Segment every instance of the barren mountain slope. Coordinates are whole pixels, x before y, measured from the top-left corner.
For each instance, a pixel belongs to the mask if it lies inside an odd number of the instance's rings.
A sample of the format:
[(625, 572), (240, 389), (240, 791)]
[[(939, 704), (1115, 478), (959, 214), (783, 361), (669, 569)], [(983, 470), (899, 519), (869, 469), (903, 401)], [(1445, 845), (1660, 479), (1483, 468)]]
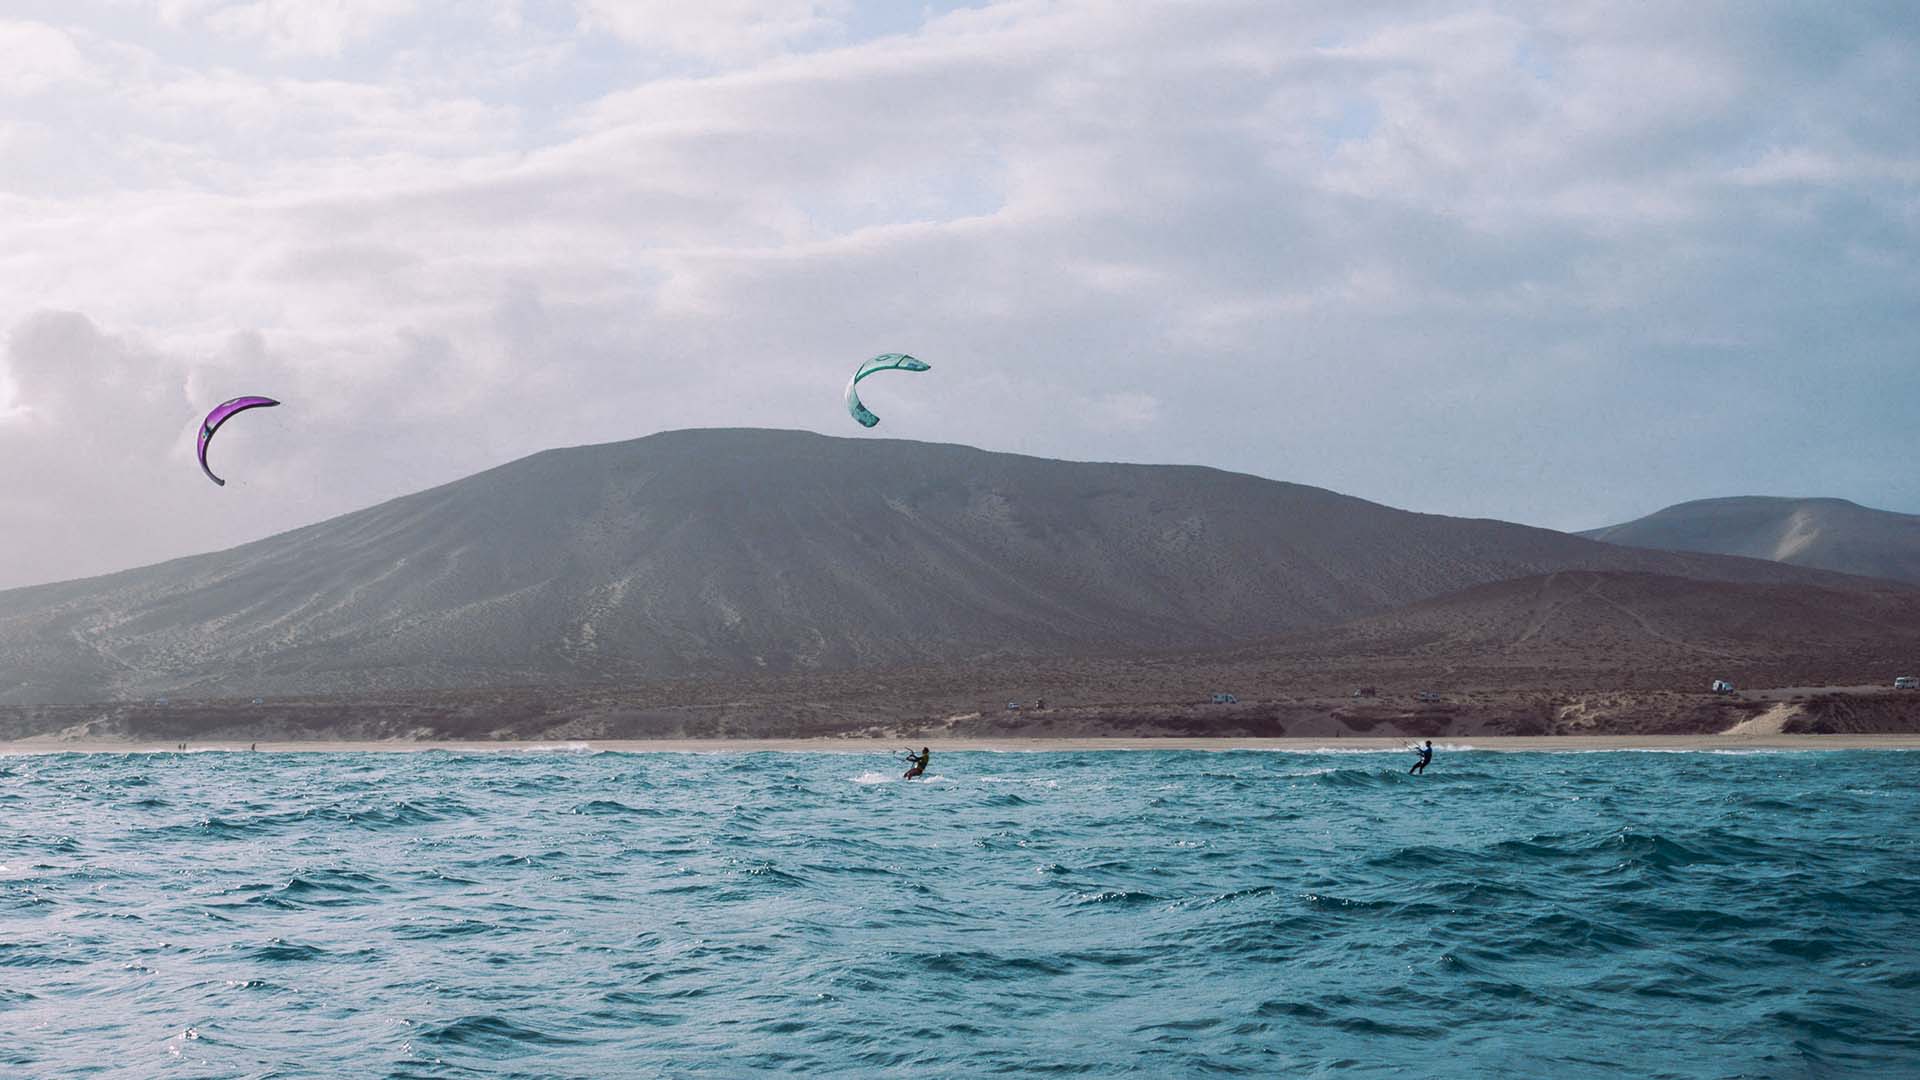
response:
[(1216, 646), (1339, 621), (1476, 584), (1570, 568), (1645, 570), (1696, 578), (1761, 582), (1829, 580), (1821, 573), (1760, 561), (1628, 549), (1512, 524), (1407, 513), (1327, 491), (1204, 468), (1062, 462), (934, 444), (759, 430), (696, 430), (538, 454), (466, 479), (235, 549), (94, 579), (0, 592), (0, 701), (68, 701), (151, 695), (357, 692), (387, 688), (574, 684), (612, 679), (869, 666)]
[[(1791, 730), (1920, 731), (1920, 693), (1891, 688), (1891, 675), (1920, 671), (1920, 590), (1894, 585), (1839, 588), (1706, 582), (1637, 573), (1571, 571), (1483, 586), (1349, 623), (1228, 650), (1079, 657), (1009, 658), (879, 669), (790, 671), (598, 684), (366, 692), (302, 697), (53, 705), (0, 705), (0, 737), (178, 740), (531, 739), (874, 736), (1133, 735), (1297, 736), (1660, 733)], [(1743, 692), (1723, 697), (1706, 692), (1715, 678), (1732, 678)]]
[(1764, 584), (1703, 581), (1640, 573), (1573, 571), (1487, 584), (1274, 644), (1273, 652), (1307, 665), (1306, 656), (1336, 658), (1347, 668), (1388, 659), (1435, 674), (1453, 670), (1472, 683), (1499, 685), (1526, 671), (1543, 684), (1578, 675), (1586, 686), (1672, 685), (1678, 675), (1703, 687), (1714, 676), (1767, 685), (1889, 680), (1920, 660), (1920, 588), (1852, 580), (1842, 585)]

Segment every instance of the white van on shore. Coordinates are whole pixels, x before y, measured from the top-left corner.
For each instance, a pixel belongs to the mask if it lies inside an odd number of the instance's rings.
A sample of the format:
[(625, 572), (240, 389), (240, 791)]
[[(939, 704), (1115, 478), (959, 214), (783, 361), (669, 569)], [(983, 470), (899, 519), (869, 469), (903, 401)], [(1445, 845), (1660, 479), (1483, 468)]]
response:
[(1920, 677), (1910, 676), (1902, 676), (1895, 679), (1893, 685), (1895, 689), (1920, 689)]

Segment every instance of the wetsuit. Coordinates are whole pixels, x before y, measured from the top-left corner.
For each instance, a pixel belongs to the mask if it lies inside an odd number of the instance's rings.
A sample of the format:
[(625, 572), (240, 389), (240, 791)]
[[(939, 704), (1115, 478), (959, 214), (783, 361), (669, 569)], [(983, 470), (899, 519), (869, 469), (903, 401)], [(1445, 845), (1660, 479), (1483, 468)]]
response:
[(1416, 748), (1420, 756), (1418, 761), (1410, 768), (1410, 774), (1421, 774), (1431, 761), (1433, 751), (1430, 744), (1424, 748)]
[(930, 759), (930, 752), (924, 751), (919, 755), (912, 757), (912, 763), (910, 767), (904, 774), (903, 778), (909, 779), (916, 778), (924, 774)]

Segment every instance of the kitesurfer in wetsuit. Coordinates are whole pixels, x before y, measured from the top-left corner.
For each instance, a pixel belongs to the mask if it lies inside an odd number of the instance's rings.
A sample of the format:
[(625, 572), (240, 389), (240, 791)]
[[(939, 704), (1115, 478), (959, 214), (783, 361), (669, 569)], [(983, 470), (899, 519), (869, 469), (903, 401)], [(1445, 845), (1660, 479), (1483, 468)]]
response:
[(918, 755), (913, 755), (909, 750), (908, 757), (910, 767), (902, 776), (906, 779), (913, 779), (923, 775), (928, 765), (930, 758), (930, 750), (924, 746)]
[(1410, 769), (1410, 774), (1423, 774), (1424, 769), (1430, 764), (1433, 753), (1431, 740), (1427, 740), (1424, 747), (1415, 747), (1416, 752), (1420, 755), (1419, 759)]

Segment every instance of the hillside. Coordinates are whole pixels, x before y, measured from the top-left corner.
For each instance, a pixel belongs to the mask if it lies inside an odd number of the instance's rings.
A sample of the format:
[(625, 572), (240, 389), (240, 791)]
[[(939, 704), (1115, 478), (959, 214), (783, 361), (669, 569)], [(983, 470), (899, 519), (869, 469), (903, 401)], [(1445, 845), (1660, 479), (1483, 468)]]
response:
[(1741, 497), (1694, 501), (1670, 507), (1635, 521), (1579, 534), (1593, 539), (1641, 548), (1737, 555), (1863, 576), (1920, 583), (1920, 517), (1869, 508), (1845, 500)]
[[(1744, 729), (1873, 732), (1920, 730), (1920, 692), (1892, 690), (1890, 676), (1920, 669), (1920, 590), (1718, 583), (1634, 573), (1571, 571), (1481, 586), (1347, 624), (1225, 650), (1102, 657), (1010, 658), (876, 670), (763, 673), (587, 685), (348, 693), (325, 696), (41, 706), (0, 705), (0, 738), (178, 740), (514, 739), (1087, 736), (1296, 736), (1548, 734), (1702, 734)], [(1736, 680), (1743, 692), (1723, 697), (1705, 692), (1711, 679)], [(1218, 690), (1237, 695), (1237, 702), (1211, 702)]]
[(1703, 689), (1716, 677), (1754, 686), (1817, 685), (1829, 682), (1882, 684), (1920, 661), (1920, 591), (1898, 584), (1847, 583), (1843, 586), (1714, 582), (1640, 573), (1575, 571), (1483, 585), (1274, 644), (1269, 654), (1305, 670), (1418, 672), (1423, 681), (1483, 687), (1542, 687)]
[(1205, 468), (1063, 462), (943, 445), (759, 430), (695, 430), (538, 454), (472, 477), (242, 547), (103, 577), (0, 593), (0, 702), (86, 701), (166, 695), (330, 694), (414, 688), (587, 684), (631, 679), (837, 669), (1215, 647), (1338, 622), (1486, 582), (1571, 569), (1624, 570), (1753, 583), (1841, 581), (1816, 572), (1752, 560), (1635, 550), (1507, 523), (1408, 513), (1326, 491)]

